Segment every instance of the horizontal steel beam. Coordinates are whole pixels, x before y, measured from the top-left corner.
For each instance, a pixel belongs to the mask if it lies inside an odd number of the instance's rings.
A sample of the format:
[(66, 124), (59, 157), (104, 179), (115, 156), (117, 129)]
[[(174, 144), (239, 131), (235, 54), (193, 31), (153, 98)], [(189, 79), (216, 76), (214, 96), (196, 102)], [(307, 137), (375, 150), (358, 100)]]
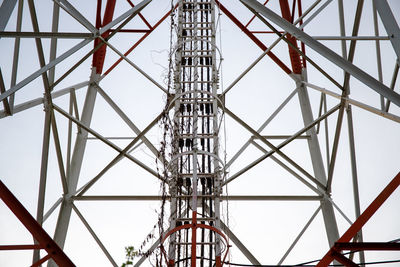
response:
[(400, 117), (396, 115), (389, 113), (365, 104), (361, 102), (352, 99), (348, 97), (345, 98), (341, 95), (312, 84), (305, 82), (302, 83), (311, 88), (321, 92), (325, 94), (339, 99), (343, 99), (347, 102), (353, 105), (370, 112), (383, 117), (390, 120), (400, 123)]
[(53, 38), (73, 39), (77, 39), (84, 38), (82, 39), (91, 38), (95, 38), (94, 34), (89, 33), (69, 32), (54, 32), (56, 33), (50, 32), (19, 32), (1, 31), (0, 34), (0, 38)]
[[(44, 103), (44, 99), (43, 97), (39, 97), (14, 106), (13, 113), (14, 114), (15, 114), (28, 109), (39, 105)], [(80, 89), (89, 84), (89, 80), (84, 82), (80, 83), (55, 91), (54, 90), (51, 94), (53, 100), (54, 99), (64, 95), (67, 94), (71, 93), (72, 91)], [(0, 119), (5, 117), (9, 115), (6, 111), (7, 110), (0, 110)]]
[[(287, 139), (292, 137), (292, 135), (262, 135), (263, 138), (268, 139)], [(308, 135), (301, 135), (299, 136), (298, 136), (294, 139), (310, 139), (310, 136)], [(256, 139), (259, 137), (255, 136), (252, 136), (252, 139)]]
[[(322, 196), (314, 196), (310, 195), (306, 196), (296, 195), (275, 195), (277, 196), (269, 195), (231, 195), (227, 196), (221, 196), (221, 200), (238, 201), (317, 201), (321, 200)], [(78, 201), (159, 201), (163, 199), (163, 197), (159, 195), (121, 195), (117, 196), (105, 195), (91, 195), (87, 196), (76, 196), (72, 197), (73, 200)], [(167, 199), (170, 200), (171, 196), (166, 196)], [(200, 195), (199, 198), (203, 198)]]
[(350, 40), (365, 41), (388, 40), (389, 40), (389, 36), (311, 36), (316, 40)]
[(25, 250), (38, 249), (42, 249), (44, 248), (40, 245), (1, 245), (0, 248), (0, 250)]

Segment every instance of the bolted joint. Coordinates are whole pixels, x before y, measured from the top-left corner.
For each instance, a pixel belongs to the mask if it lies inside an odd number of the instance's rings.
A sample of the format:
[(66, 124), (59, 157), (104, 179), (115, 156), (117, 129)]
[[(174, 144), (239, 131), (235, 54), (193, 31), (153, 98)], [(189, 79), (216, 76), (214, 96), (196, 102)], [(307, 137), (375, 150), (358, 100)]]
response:
[(49, 112), (51, 108), (51, 105), (47, 94), (45, 92), (43, 95), (43, 111), (45, 112)]

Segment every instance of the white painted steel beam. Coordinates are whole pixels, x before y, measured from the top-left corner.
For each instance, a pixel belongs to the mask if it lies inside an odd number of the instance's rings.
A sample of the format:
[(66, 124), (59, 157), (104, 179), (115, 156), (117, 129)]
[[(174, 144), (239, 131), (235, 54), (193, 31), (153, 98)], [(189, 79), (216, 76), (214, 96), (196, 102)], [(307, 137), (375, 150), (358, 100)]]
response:
[[(11, 108), (9, 102), (7, 98), (6, 98), (2, 100), (4, 109), (4, 113), (7, 115), (11, 115)], [(2, 72), (0, 67), (0, 93), (4, 93), (6, 91), (4, 81)]]
[[(54, 240), (62, 249), (64, 246), (69, 225), (72, 208), (72, 203), (68, 198), (76, 192), (78, 182), (87, 140), (86, 140), (88, 133), (86, 130), (82, 129), (77, 135), (71, 161), (71, 169), (67, 178), (68, 180), (68, 191), (69, 195), (64, 197), (62, 201), (54, 235)], [(91, 75), (90, 84), (87, 91), (81, 119), (82, 124), (90, 126), (95, 102), (96, 94), (95, 83), (100, 78), (100, 74), (96, 74), (96, 69), (94, 68)], [(56, 267), (55, 266), (54, 262), (50, 262), (48, 266)]]
[[(346, 102), (353, 105), (372, 113), (383, 117), (392, 121), (400, 123), (400, 117), (394, 114), (386, 112), (363, 103), (348, 97), (344, 98)], [(307, 82), (302, 82), (308, 87), (314, 89), (323, 93), (330, 96), (334, 97), (338, 99), (343, 99), (342, 95), (336, 93), (326, 89)]]
[[(398, 60), (395, 64), (395, 65), (391, 81), (390, 87), (393, 91), (396, 83), (396, 82), (399, 71), (399, 67), (400, 61)], [(390, 102), (388, 99), (385, 104), (384, 110), (387, 112), (389, 111), (390, 103)]]
[(97, 32), (97, 31), (96, 27), (89, 22), (75, 7), (66, 0), (52, 0), (56, 3), (62, 8), (75, 19), (91, 32), (93, 33)]
[(386, 0), (373, 0), (374, 3), (382, 21), (388, 35), (392, 44), (394, 50), (397, 56), (398, 60), (400, 60), (400, 30), (399, 25), (398, 25), (391, 9)]
[(99, 32), (101, 34), (100, 35), (106, 32), (111, 29), (115, 26), (121, 22), (125, 19), (134, 17), (135, 16), (145, 7), (153, 0), (143, 0), (132, 8), (127, 11), (112, 21), (108, 24), (101, 28)]
[[(51, 116), (50, 112), (46, 112), (45, 114), (43, 134), (41, 161), (40, 173), (39, 186), (37, 203), (36, 220), (41, 226), (44, 220), (43, 219), (44, 208), (46, 191), (47, 175), (48, 166), (49, 146), (50, 141), (51, 121)], [(33, 255), (33, 263), (37, 262), (40, 258), (40, 250), (34, 250)], [(38, 242), (34, 239), (35, 244)]]
[(243, 254), (253, 265), (257, 266), (261, 266), (261, 264), (256, 258), (247, 248), (239, 239), (229, 228), (222, 220), (221, 223), (221, 228), (223, 231), (228, 237), (239, 249)]
[[(12, 87), (16, 84), (18, 65), (19, 56), (20, 44), (20, 38), (16, 38), (14, 42), (14, 46), (13, 61), (11, 79), (10, 87)], [(23, 5), (24, 1), (19, 1), (18, 6), (17, 16), (16, 31), (21, 31), (22, 25), (23, 9)], [(13, 114), (15, 96), (13, 93), (10, 97), (9, 102), (10, 102), (11, 114)]]
[(19, 32), (3, 31), (1, 32), (0, 33), (0, 38), (47, 38), (68, 39), (78, 39), (95, 38), (95, 35), (91, 33), (69, 32)]
[[(53, 5), (53, 10), (52, 27), (52, 31), (53, 35), (58, 33), (59, 21), (59, 7), (55, 2)], [(51, 39), (50, 50), (50, 61), (54, 60), (56, 58), (57, 50), (57, 46), (58, 40), (57, 38), (53, 38)], [(55, 75), (55, 67), (54, 67), (49, 70), (49, 82), (51, 86), (54, 83)], [(51, 91), (54, 89), (52, 87)]]
[(0, 31), (4, 31), (4, 30), (13, 11), (15, 7), (17, 0), (4, 0), (0, 7)]
[(308, 228), (319, 212), (321, 208), (322, 207), (318, 207), (316, 210), (307, 222), (303, 228), (299, 233), (293, 242), (285, 253), (280, 260), (277, 265), (280, 266), (284, 261), (293, 249), (297, 243), (303, 235)]
[(361, 41), (371, 41), (388, 40), (390, 39), (389, 36), (312, 36), (315, 40), (334, 41), (354, 40)]
[(359, 80), (378, 93), (384, 96), (397, 105), (400, 106), (400, 95), (393, 91), (385, 85), (378, 81), (370, 75), (337, 54), (333, 51), (293, 25), (272, 11), (255, 0), (239, 0), (257, 15), (260, 15), (270, 20), (282, 28), (320, 54), (330, 61), (346, 71)]
[[(315, 177), (321, 184), (326, 185), (327, 179), (318, 138), (314, 127), (308, 129), (306, 133), (311, 137), (307, 141), (311, 157), (311, 161), (313, 168)], [(331, 248), (339, 237), (338, 228), (332, 204), (329, 202), (322, 199), (320, 203), (322, 212), (325, 225), (326, 232), (328, 239), (329, 245)], [(297, 82), (297, 86), (300, 88), (298, 92), (300, 106), (302, 114), (304, 126), (308, 125), (314, 121), (310, 102), (307, 89), (301, 82)], [(322, 187), (318, 186), (320, 189), (324, 189)]]
[[(317, 195), (221, 195), (221, 200), (226, 201), (318, 201), (322, 199), (322, 197)], [(159, 195), (88, 195), (80, 196), (79, 195), (71, 197), (75, 201), (159, 201), (163, 199), (163, 196)], [(170, 196), (166, 196), (167, 199), (170, 200)], [(198, 196), (201, 198), (201, 195)]]
[(110, 262), (114, 267), (118, 267), (118, 265), (112, 257), (111, 255), (106, 248), (94, 231), (90, 225), (77, 208), (73, 203), (72, 206), (72, 207), (75, 212), (94, 239), (98, 245)]
[[(44, 103), (44, 99), (45, 98), (42, 97), (24, 102), (15, 106), (14, 105), (13, 114), (15, 114), (21, 112)], [(81, 89), (89, 84), (89, 81), (84, 81), (86, 82), (79, 83), (59, 90), (51, 93), (52, 99), (54, 99), (69, 93), (75, 90)], [(6, 111), (4, 110), (0, 110), (0, 119), (6, 117), (7, 115)]]

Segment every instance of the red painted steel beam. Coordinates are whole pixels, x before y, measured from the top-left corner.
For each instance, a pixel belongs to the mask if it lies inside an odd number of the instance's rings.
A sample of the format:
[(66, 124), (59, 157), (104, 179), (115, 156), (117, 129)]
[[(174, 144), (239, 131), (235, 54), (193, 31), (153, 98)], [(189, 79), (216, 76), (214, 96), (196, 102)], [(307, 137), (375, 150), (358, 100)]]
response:
[(218, 229), (212, 226), (204, 224), (198, 224), (196, 221), (197, 216), (195, 210), (192, 213), (192, 224), (184, 224), (176, 227), (168, 231), (161, 239), (160, 243), (161, 253), (164, 257), (166, 261), (167, 267), (173, 267), (174, 263), (173, 259), (168, 260), (163, 244), (168, 237), (172, 234), (181, 230), (190, 228), (192, 230), (191, 255), (191, 267), (196, 267), (196, 229), (202, 228), (211, 230), (220, 236), (225, 240), (226, 244), (226, 248), (224, 257), (221, 261), (221, 256), (217, 254), (215, 259), (216, 267), (222, 267), (225, 262), (227, 256), (229, 252), (230, 247), (228, 238)]
[(296, 0), (293, 0), (292, 5), (291, 17), (291, 21), (290, 21), (293, 25), (294, 21), (294, 17), (296, 5)]
[[(151, 34), (167, 17), (171, 14), (172, 10), (170, 10), (153, 26), (152, 26), (150, 30), (145, 34), (129, 49), (124, 53), (124, 56), (128, 56), (135, 48)], [(105, 76), (109, 74), (123, 59), (121, 56), (112, 66), (107, 69), (103, 76)], [(175, 9), (177, 8), (178, 4), (176, 4), (174, 8)]]
[(397, 188), (400, 184), (400, 172), (394, 178), (384, 189), (370, 205), (350, 227), (337, 242), (350, 242), (350, 241), (373, 215), (381, 206), (386, 200)]
[[(251, 33), (256, 34), (275, 34), (275, 32), (273, 31), (250, 31)], [(283, 34), (285, 32), (279, 32)]]
[[(129, 33), (146, 33), (151, 31), (151, 29), (123, 29), (119, 30), (120, 33), (124, 33), (122, 32)], [(109, 31), (110, 33), (114, 31), (116, 29), (110, 29)]]
[[(51, 258), (50, 255), (47, 255), (32, 265), (30, 266), (33, 267), (38, 267), (42, 265), (40, 264), (42, 264)], [(60, 267), (62, 267), (61, 265)]]
[(338, 252), (334, 251), (331, 252), (332, 257), (342, 264), (347, 267), (360, 267), (360, 266), (356, 264), (351, 260), (347, 258)]
[[(106, 45), (103, 44), (94, 54), (93, 57), (92, 66), (96, 68), (96, 73), (101, 74), (103, 69), (104, 62), (106, 53)], [(106, 6), (103, 20), (101, 24), (103, 26), (104, 26), (111, 22), (114, 14), (116, 0), (108, 0)], [(110, 32), (108, 31), (104, 33), (100, 36), (105, 39), (109, 36)], [(100, 39), (96, 39), (94, 42), (94, 47), (97, 47), (101, 41)], [(96, 20), (96, 24), (97, 26), (99, 20), (99, 16), (97, 16)], [(98, 14), (99, 13), (99, 9), (98, 8), (97, 13)]]
[[(220, 9), (220, 10), (224, 12), (227, 17), (231, 19), (233, 23), (235, 23), (252, 41), (264, 51), (268, 49), (259, 39), (246, 28), (246, 26), (241, 23), (232, 13), (217, 0), (216, 1), (215, 0), (216, 3)], [(277, 56), (270, 51), (267, 54), (271, 59), (281, 67), (283, 71), (284, 71), (288, 74), (291, 74), (292, 72)]]
[(0, 250), (22, 250), (39, 249), (43, 249), (45, 248), (40, 245), (1, 245), (0, 248)]
[(101, 26), (101, 12), (102, 0), (97, 0), (97, 4), (96, 17), (96, 22), (95, 26), (98, 30)]
[[(301, 0), (298, 0), (298, 16), (301, 17), (303, 15), (302, 10), (302, 4)], [(305, 55), (306, 53), (305, 49), (305, 45), (302, 41), (301, 43), (301, 49), (303, 54)], [(302, 60), (303, 68), (306, 68), (306, 62), (307, 62), (305, 58), (305, 57), (302, 56)], [(300, 22), (300, 27), (303, 23), (303, 19), (301, 19)]]
[[(358, 233), (365, 224), (375, 213), (382, 205), (393, 192), (397, 189), (400, 184), (400, 171), (387, 186), (383, 190), (367, 208), (357, 219), (350, 227), (342, 236), (342, 237), (338, 239), (337, 243), (349, 243), (354, 236)], [(331, 255), (336, 252), (337, 252), (334, 246), (328, 252), (315, 267), (325, 267), (329, 265), (335, 258)]]
[[(292, 46), (288, 45), (290, 58), (293, 71), (293, 73), (297, 74), (301, 74), (302, 70), (302, 68), (301, 59), (299, 53)], [(280, 5), (281, 9), (282, 17), (288, 21), (292, 23), (293, 23), (293, 17), (290, 11), (288, 0), (279, 0)], [(297, 48), (297, 43), (296, 38), (289, 34), (287, 36), (287, 40), (291, 43)]]
[[(139, 16), (142, 20), (147, 26), (149, 29), (152, 29), (152, 26), (150, 24), (140, 12), (139, 12), (138, 16), (139, 14)], [(134, 4), (129, 0), (126, 1), (132, 6), (130, 7), (134, 7)]]
[(24, 207), (5, 185), (0, 181), (0, 197), (3, 201), (15, 215), (19, 220), (32, 235), (33, 237), (39, 244), (48, 254), (59, 266), (66, 267), (71, 267), (75, 266), (72, 262), (66, 255), (63, 251), (55, 242), (44, 230), (40, 225)]
[[(254, 19), (255, 19), (256, 15), (253, 15), (253, 16), (248, 22), (245, 26), (247, 28)], [(268, 2), (270, 0), (266, 0), (263, 5), (265, 6)]]

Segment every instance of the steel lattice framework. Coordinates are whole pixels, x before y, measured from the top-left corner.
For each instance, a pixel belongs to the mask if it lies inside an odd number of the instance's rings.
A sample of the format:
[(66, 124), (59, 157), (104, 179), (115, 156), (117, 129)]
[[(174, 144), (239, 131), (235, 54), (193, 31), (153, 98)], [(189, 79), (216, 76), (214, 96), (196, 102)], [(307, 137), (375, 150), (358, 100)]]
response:
[[(399, 194), (396, 190), (400, 182), (397, 154), (400, 148), (400, 98), (397, 81), (400, 53), (399, 2), (395, 0), (346, 1), (342, 0), (173, 0), (111, 0), (83, 1), (61, 0), (46, 1), (3, 0), (0, 7), (0, 100), (2, 107), (0, 111), (0, 176), (6, 187), (1, 182), (0, 197), (31, 233), (26, 236), (6, 206), (0, 206), (0, 265), (40, 265), (49, 259), (49, 266), (57, 266), (51, 259), (70, 264), (68, 257), (78, 266), (119, 266), (124, 256), (124, 246), (134, 245), (136, 252), (134, 266), (157, 264), (168, 266), (221, 266), (231, 262), (250, 266), (296, 264), (314, 260), (324, 267), (334, 260), (348, 266), (375, 261), (399, 260)], [(37, 224), (21, 205), (17, 204), (7, 186), (35, 217)], [(21, 254), (4, 250), (32, 249)], [(55, 246), (40, 226), (44, 228), (59, 246)], [(386, 254), (371, 252), (376, 250), (393, 250)], [(16, 242), (34, 245), (8, 245)], [(351, 251), (350, 255), (342, 255), (341, 251)]]

